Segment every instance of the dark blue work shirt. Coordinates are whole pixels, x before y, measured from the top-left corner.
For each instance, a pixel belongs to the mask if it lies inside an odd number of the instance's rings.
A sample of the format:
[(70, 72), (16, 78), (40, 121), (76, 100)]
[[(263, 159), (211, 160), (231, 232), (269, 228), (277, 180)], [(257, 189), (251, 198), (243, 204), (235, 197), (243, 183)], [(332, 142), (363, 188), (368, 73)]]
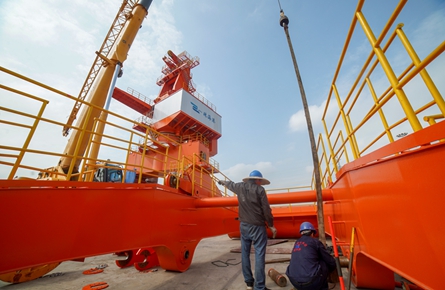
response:
[(302, 237), (295, 242), (291, 256), (291, 260), (286, 272), (286, 274), (291, 280), (302, 283), (309, 282), (316, 275), (321, 275), (323, 272), (325, 276), (336, 268), (335, 260), (328, 252), (322, 243), (318, 239), (303, 235)]

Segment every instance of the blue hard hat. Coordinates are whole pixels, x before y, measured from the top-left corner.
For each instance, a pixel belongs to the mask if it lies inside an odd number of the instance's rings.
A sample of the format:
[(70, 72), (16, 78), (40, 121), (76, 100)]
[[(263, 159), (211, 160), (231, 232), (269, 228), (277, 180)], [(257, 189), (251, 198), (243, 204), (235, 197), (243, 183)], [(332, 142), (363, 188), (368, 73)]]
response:
[(303, 231), (307, 230), (311, 230), (315, 235), (316, 231), (316, 230), (313, 225), (309, 222), (303, 222), (300, 226), (300, 234)]
[(254, 170), (250, 173), (249, 177), (262, 178), (263, 178), (262, 174), (258, 170)]
[(249, 177), (244, 178), (243, 181), (246, 182), (247, 180), (254, 179), (260, 179), (262, 185), (266, 185), (270, 184), (270, 181), (264, 178), (260, 171), (256, 170), (253, 170), (249, 175)]

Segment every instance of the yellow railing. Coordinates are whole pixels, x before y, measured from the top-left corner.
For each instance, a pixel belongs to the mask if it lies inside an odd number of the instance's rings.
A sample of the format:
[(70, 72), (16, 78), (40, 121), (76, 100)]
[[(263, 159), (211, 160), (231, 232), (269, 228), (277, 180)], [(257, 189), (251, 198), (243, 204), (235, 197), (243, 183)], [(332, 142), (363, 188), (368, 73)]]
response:
[[(66, 124), (63, 120), (67, 112), (61, 112), (61, 107), (70, 108), (69, 102), (73, 103), (80, 101), (72, 96), (4, 68), (0, 66), (0, 71), (15, 79), (23, 80), (26, 87), (33, 91), (37, 91), (49, 99), (40, 97), (0, 84), (1, 97), (0, 102), (0, 140), (0, 179), (27, 178), (34, 178), (52, 176), (58, 179), (92, 181), (95, 170), (99, 167), (113, 168), (105, 164), (111, 164), (120, 166), (124, 169), (142, 172), (150, 172), (144, 175), (163, 179), (170, 171), (178, 171), (185, 167), (181, 149), (176, 156), (169, 153), (170, 148), (181, 148), (179, 141), (163, 135), (142, 123), (137, 124), (139, 128), (145, 128), (145, 134), (133, 129), (134, 121), (111, 111), (104, 110), (81, 100), (83, 107), (90, 111), (93, 107), (107, 113), (109, 117), (105, 120), (98, 118), (94, 120), (94, 129), (100, 125), (104, 127), (103, 133), (73, 126), (70, 128), (80, 131), (82, 136), (78, 143), (86, 141), (88, 145), (84, 153), (74, 149), (74, 154), (70, 155), (61, 153), (68, 140), (59, 134)], [(55, 167), (61, 158), (70, 158), (73, 165), (77, 159), (82, 161), (77, 172), (72, 165), (67, 172), (55, 171)], [(129, 164), (129, 156), (135, 152), (141, 152), (141, 162), (137, 164)], [(156, 169), (150, 168), (145, 165), (143, 160), (154, 160), (162, 165)], [(98, 157), (92, 158), (90, 153), (95, 145), (100, 148)], [(218, 163), (213, 162), (208, 173), (213, 174)], [(157, 153), (156, 157), (144, 154), (148, 150)], [(140, 173), (137, 182), (144, 182)], [(123, 170), (123, 182), (128, 171)], [(30, 83), (36, 86), (30, 89)], [(163, 141), (157, 140), (161, 135)]]
[(300, 186), (284, 188), (278, 188), (268, 189), (266, 190), (267, 194), (281, 193), (285, 193), (296, 192), (304, 190), (310, 190), (312, 189), (310, 185), (306, 185), (308, 186)]
[[(421, 60), (402, 29), (403, 23), (392, 27), (407, 0), (400, 1), (379, 36), (376, 38), (362, 11), (364, 1), (359, 1), (333, 80), (322, 119), (325, 136), (319, 135), (317, 147), (319, 153), (320, 169), (323, 188), (327, 187), (331, 182), (335, 181), (335, 175), (340, 169), (341, 165), (350, 162), (350, 155), (355, 160), (364, 154), (394, 141), (394, 136), (401, 138), (412, 132), (420, 131), (422, 127), (420, 120), (424, 119), (430, 125), (434, 124), (438, 119), (443, 119), (445, 114), (445, 101), (425, 68), (445, 51), (445, 40)], [(348, 55), (349, 45), (358, 25), (361, 27), (369, 44), (370, 53), (363, 66), (349, 90), (341, 91), (339, 77), (343, 62)], [(405, 55), (409, 64), (402, 73), (396, 76), (395, 69), (391, 66), (387, 52), (395, 39), (399, 39), (405, 51), (396, 55), (399, 57)], [(419, 95), (418, 84), (422, 79), (424, 90), (422, 98)], [(438, 76), (441, 82), (445, 81), (443, 71)], [(362, 108), (367, 102), (373, 104), (367, 109)], [(390, 86), (381, 85), (383, 79)], [(385, 46), (380, 46), (387, 37)], [(388, 33), (392, 28), (393, 32), (388, 37)], [(335, 104), (332, 98), (335, 97)], [(377, 128), (382, 128), (380, 132)]]
[(219, 174), (219, 164), (209, 157), (209, 161), (206, 161), (206, 159), (196, 154), (193, 154), (192, 158), (184, 157), (185, 161), (182, 164), (190, 164), (193, 166), (193, 170), (191, 170), (193, 183), (192, 186), (192, 192), (196, 193), (195, 187), (197, 186), (206, 190), (212, 193), (212, 196), (230, 196), (227, 192), (220, 191), (216, 186), (217, 180), (215, 174)]

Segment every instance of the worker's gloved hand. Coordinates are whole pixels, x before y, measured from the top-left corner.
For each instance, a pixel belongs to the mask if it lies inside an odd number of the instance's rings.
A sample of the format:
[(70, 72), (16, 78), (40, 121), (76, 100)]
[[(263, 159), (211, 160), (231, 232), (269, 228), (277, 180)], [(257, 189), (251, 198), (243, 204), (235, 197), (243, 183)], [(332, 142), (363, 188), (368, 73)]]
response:
[(274, 227), (269, 227), (272, 232), (272, 238), (275, 239), (277, 232), (276, 228)]
[(221, 185), (225, 185), (224, 181), (218, 180), (218, 184)]

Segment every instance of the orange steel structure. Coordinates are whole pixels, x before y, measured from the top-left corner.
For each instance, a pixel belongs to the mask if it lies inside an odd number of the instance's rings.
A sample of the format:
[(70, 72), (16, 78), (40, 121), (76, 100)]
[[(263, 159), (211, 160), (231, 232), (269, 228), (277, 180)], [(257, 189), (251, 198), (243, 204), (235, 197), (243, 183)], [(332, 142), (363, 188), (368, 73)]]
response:
[[(66, 260), (82, 260), (86, 257), (106, 253), (125, 252), (134, 256), (123, 262), (117, 261), (119, 267), (134, 262), (137, 270), (143, 270), (140, 261), (146, 261), (145, 252), (155, 252), (160, 266), (167, 270), (184, 271), (189, 268), (196, 246), (202, 238), (224, 234), (237, 236), (238, 230), (236, 199), (217, 189), (215, 174), (219, 173), (218, 164), (211, 157), (217, 154), (217, 141), (221, 134), (221, 118), (216, 111), (216, 107), (195, 91), (190, 71), (200, 63), (185, 52), (177, 55), (170, 50), (163, 59), (166, 64), (157, 83), (161, 88), (159, 95), (153, 102), (134, 91), (126, 92), (114, 87), (113, 97), (143, 115), (139, 121), (133, 121), (104, 109), (113, 71), (118, 71), (123, 60), (121, 46), (128, 50), (128, 45), (135, 36), (134, 27), (139, 27), (143, 17), (128, 17), (128, 22), (123, 25), (120, 39), (106, 56), (101, 55), (103, 62), (87, 101), (69, 95), (3, 68), (3, 72), (72, 100), (75, 108), (66, 125), (43, 117), (48, 101), (13, 88), (1, 86), (12, 95), (32, 100), (42, 105), (34, 115), (8, 108), (1, 109), (17, 116), (16, 121), (2, 121), (2, 125), (27, 128), (29, 132), (21, 146), (1, 144), (2, 156), (8, 159), (0, 163), (11, 168), (8, 180), (0, 180), (0, 201), (2, 213), (15, 221), (7, 226), (8, 237), (3, 241), (0, 253), (4, 258), (0, 268), (0, 278), (13, 282), (21, 282), (39, 277)], [(30, 148), (31, 140), (41, 127), (56, 132), (61, 125), (72, 129), (73, 133), (63, 153), (50, 152), (45, 148)], [(279, 235), (291, 235), (295, 227), (308, 218), (315, 222), (313, 208), (295, 210), (292, 206), (273, 209), (277, 218), (282, 215), (283, 224), (290, 225), (289, 229), (283, 229)], [(286, 193), (273, 195), (270, 203), (315, 202), (315, 195), (309, 191), (298, 194)], [(98, 169), (122, 169), (122, 183), (92, 182)], [(42, 231), (37, 227), (24, 231), (14, 223), (25, 224), (29, 217), (48, 219), (56, 218), (55, 229), (51, 227)], [(52, 159), (61, 159), (56, 167), (42, 169), (42, 164)], [(40, 171), (38, 181), (21, 176), (31, 171)], [(107, 223), (89, 224), (98, 216), (107, 216)], [(133, 4), (133, 13), (138, 16), (144, 11), (139, 4)], [(71, 125), (79, 107), (83, 108), (76, 126)], [(25, 124), (24, 117), (34, 119), (32, 126)], [(105, 157), (101, 157), (99, 149), (108, 153)], [(36, 155), (48, 160), (33, 160)], [(128, 2), (124, 1), (121, 10), (127, 7)], [(116, 214), (108, 218), (110, 210)], [(108, 130), (114, 131), (115, 135), (109, 135)], [(110, 116), (115, 122), (108, 121)], [(331, 199), (328, 192), (326, 198)]]
[[(445, 124), (443, 120), (445, 113), (445, 103), (442, 95), (427, 70), (427, 66), (444, 54), (445, 40), (421, 60), (402, 29), (404, 24), (393, 25), (407, 1), (400, 0), (380, 34), (375, 36), (362, 10), (365, 1), (359, 0), (331, 87), (323, 117), (325, 135), (320, 135), (318, 145), (324, 189), (331, 189), (333, 200), (324, 202), (324, 215), (332, 218), (337, 240), (345, 256), (350, 258), (349, 246), (352, 230), (356, 228), (352, 270), (352, 282), (358, 287), (377, 289), (395, 289), (394, 272), (425, 289), (441, 289), (443, 283), (441, 275), (445, 270), (445, 255), (440, 242), (445, 238), (443, 221), (440, 217), (442, 205), (445, 201), (442, 179), (442, 168), (445, 161)], [(343, 61), (348, 57), (348, 47), (352, 38), (356, 37), (358, 27), (362, 28), (369, 45), (370, 52), (354, 82), (347, 90), (340, 91), (338, 84)], [(408, 66), (398, 76), (390, 64), (392, 60), (386, 53), (396, 39), (400, 40), (405, 50)], [(367, 110), (356, 104), (371, 99), (372, 107)], [(372, 81), (381, 78), (387, 79), (387, 88)], [(444, 73), (435, 76), (443, 83)]]
[[(31, 270), (34, 279), (54, 269), (60, 262), (109, 253), (129, 251), (143, 255), (139, 249), (154, 249), (161, 268), (177, 271), (186, 271), (190, 265), (196, 246), (202, 238), (224, 234), (238, 237), (237, 200), (233, 195), (218, 188), (215, 181), (220, 178), (227, 179), (219, 170), (218, 163), (211, 158), (217, 154), (217, 140), (221, 136), (220, 119), (215, 107), (195, 91), (189, 71), (200, 63), (185, 52), (177, 55), (169, 50), (163, 59), (166, 64), (157, 82), (161, 89), (158, 97), (151, 102), (135, 91), (127, 92), (115, 88), (113, 97), (143, 115), (137, 122), (103, 108), (105, 87), (109, 87), (110, 79), (97, 75), (102, 88), (86, 101), (82, 98), (76, 98), (1, 67), (0, 71), (45, 89), (84, 108), (78, 125), (69, 127), (75, 131), (76, 142), (70, 141), (64, 153), (53, 152), (30, 141), (43, 132), (59, 132), (66, 124), (45, 117), (45, 109), (50, 108), (47, 100), (8, 86), (0, 85), (4, 93), (37, 103), (33, 112), (23, 112), (13, 108), (0, 107), (1, 111), (16, 116), (10, 120), (0, 120), (0, 126), (28, 130), (23, 139), (0, 145), (0, 165), (10, 168), (9, 178), (0, 180), (0, 209), (4, 234), (0, 249), (0, 279), (11, 273), (15, 282), (27, 281), (21, 275)], [(337, 245), (341, 246), (343, 255), (350, 259), (349, 244), (355, 228), (352, 274), (353, 283), (358, 287), (378, 289), (395, 289), (394, 272), (425, 289), (441, 289), (441, 273), (445, 271), (445, 254), (440, 243), (445, 237), (443, 224), (440, 215), (443, 202), (442, 166), (445, 162), (445, 101), (425, 68), (445, 51), (445, 40), (421, 61), (400, 26), (393, 23), (407, 1), (400, 1), (380, 35), (375, 36), (362, 11), (364, 1), (359, 0), (332, 84), (323, 118), (325, 133), (318, 138), (325, 218), (332, 220)], [(315, 191), (310, 188), (294, 188), (268, 191), (279, 238), (299, 237), (296, 233), (301, 221), (316, 223)], [(348, 56), (348, 47), (357, 26), (361, 26), (370, 44), (370, 54), (349, 91), (341, 91), (336, 84), (342, 63)], [(385, 52), (397, 36), (403, 44), (411, 63), (401, 75), (395, 75)], [(122, 170), (122, 183), (92, 182), (95, 171), (100, 167), (119, 166)], [(425, 85), (425, 103), (414, 106), (410, 100), (419, 99), (406, 84), (421, 79)], [(45, 163), (63, 159), (69, 165), (61, 169), (41, 169)], [(356, 107), (358, 100), (371, 98), (374, 105), (367, 111)], [(372, 76), (383, 76), (388, 80), (388, 88), (373, 85)], [(41, 180), (21, 177), (33, 171), (41, 172)], [(399, 121), (389, 121), (388, 111), (401, 113)], [(368, 126), (383, 129), (377, 136), (369, 136)], [(394, 95), (401, 109), (388, 108)], [(401, 128), (408, 131), (395, 141), (394, 134)], [(92, 153), (94, 145), (102, 150), (98, 156)], [(334, 120), (327, 117), (329, 112), (334, 111)], [(105, 61), (105, 66), (114, 65), (114, 61)], [(375, 70), (378, 65), (384, 74)], [(105, 114), (113, 119), (100, 118)]]

